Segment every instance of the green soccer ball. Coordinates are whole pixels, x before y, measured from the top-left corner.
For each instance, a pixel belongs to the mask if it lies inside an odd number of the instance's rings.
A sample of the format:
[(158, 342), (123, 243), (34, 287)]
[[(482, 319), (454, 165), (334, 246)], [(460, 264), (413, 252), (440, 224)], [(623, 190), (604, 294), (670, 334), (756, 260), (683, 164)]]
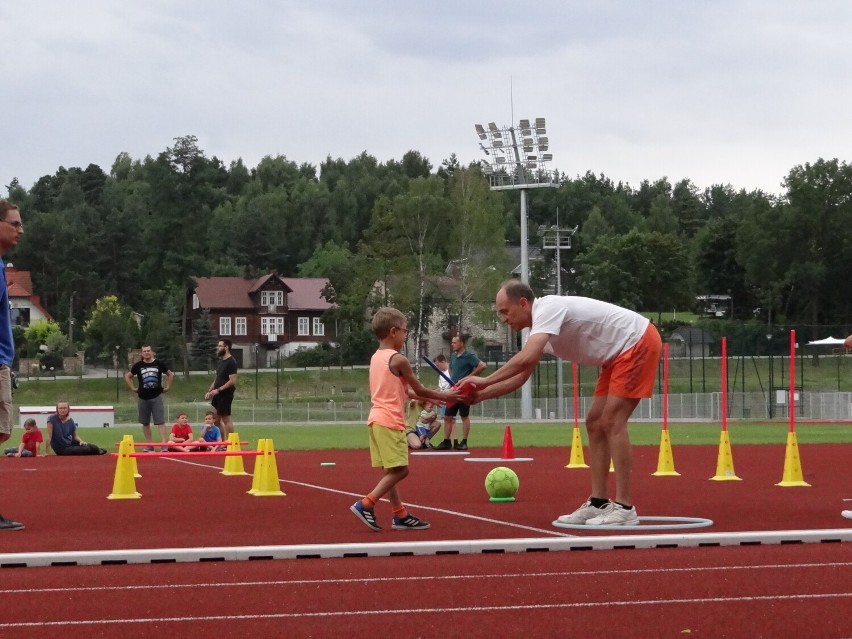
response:
[(516, 473), (512, 469), (505, 467), (496, 467), (489, 472), (485, 479), (485, 488), (492, 501), (503, 500), (508, 501), (513, 500), (516, 493), (519, 487), (519, 479)]

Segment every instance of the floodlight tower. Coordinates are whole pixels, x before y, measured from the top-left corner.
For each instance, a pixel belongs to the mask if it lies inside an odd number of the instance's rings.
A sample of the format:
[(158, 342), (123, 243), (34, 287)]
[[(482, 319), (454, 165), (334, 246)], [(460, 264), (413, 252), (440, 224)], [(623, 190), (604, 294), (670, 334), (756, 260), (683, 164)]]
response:
[[(527, 190), (534, 188), (554, 188), (559, 186), (558, 173), (547, 168), (548, 163), (552, 161), (552, 154), (548, 153), (549, 145), (544, 118), (536, 118), (533, 125), (528, 119), (521, 119), (518, 126), (499, 127), (492, 121), (485, 127), (476, 123), (475, 129), (480, 141), (480, 146), (487, 158), (482, 160), (483, 172), (488, 176), (491, 189), (496, 191), (505, 190), (520, 190), (521, 270), (521, 280), (529, 285), (529, 264), (527, 210)], [(529, 380), (522, 386), (521, 401), (521, 418), (532, 419), (532, 404), (531, 381)], [(522, 343), (525, 344), (530, 330), (525, 328), (522, 332)]]
[[(578, 226), (571, 228), (561, 228), (558, 223), (558, 210), (557, 213), (557, 224), (548, 228), (544, 227), (539, 229), (539, 234), (542, 238), (542, 249), (556, 250), (556, 295), (562, 295), (561, 278), (561, 251), (571, 249), (571, 238), (578, 231)], [(563, 377), (563, 362), (561, 358), (557, 358), (557, 387), (558, 411), (557, 415), (560, 420), (564, 420), (563, 391), (564, 384)]]

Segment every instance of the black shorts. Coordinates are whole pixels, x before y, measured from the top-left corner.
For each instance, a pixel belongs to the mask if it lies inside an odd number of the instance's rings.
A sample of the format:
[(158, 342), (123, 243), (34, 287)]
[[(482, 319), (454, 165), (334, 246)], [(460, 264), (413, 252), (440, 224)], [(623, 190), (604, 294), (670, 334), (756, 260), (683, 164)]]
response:
[(211, 403), (219, 416), (227, 417), (231, 415), (231, 407), (234, 396), (234, 392), (224, 391), (226, 392), (221, 392), (213, 396)]
[(463, 418), (468, 417), (470, 412), (470, 405), (462, 403), (457, 403), (450, 407), (447, 407), (445, 413), (445, 417), (454, 417), (458, 415)]

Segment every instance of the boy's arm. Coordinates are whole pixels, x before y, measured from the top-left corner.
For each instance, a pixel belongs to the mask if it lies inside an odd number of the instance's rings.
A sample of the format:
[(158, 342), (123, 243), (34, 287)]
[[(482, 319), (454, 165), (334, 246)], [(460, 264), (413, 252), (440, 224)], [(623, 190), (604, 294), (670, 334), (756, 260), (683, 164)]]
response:
[(462, 400), (463, 396), (458, 392), (451, 390), (444, 392), (425, 387), (415, 375), (407, 358), (398, 353), (391, 358), (390, 365), (391, 370), (397, 373), (406, 381), (410, 388), (418, 398), (424, 398), (434, 400), (445, 401), (450, 400), (456, 402)]

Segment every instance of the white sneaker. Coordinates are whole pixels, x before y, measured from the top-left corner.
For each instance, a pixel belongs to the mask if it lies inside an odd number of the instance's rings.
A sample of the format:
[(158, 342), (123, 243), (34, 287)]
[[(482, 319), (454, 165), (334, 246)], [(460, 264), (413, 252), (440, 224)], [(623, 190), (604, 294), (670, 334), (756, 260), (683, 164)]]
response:
[(852, 510), (845, 510), (841, 512), (842, 517), (849, 519), (852, 519)]
[(634, 526), (639, 524), (639, 518), (635, 507), (628, 510), (619, 504), (614, 502), (610, 502), (611, 507), (607, 511), (592, 519), (587, 520), (585, 525), (604, 526)]
[(613, 506), (613, 502), (607, 502), (602, 508), (593, 507), (590, 501), (586, 501), (576, 510), (572, 513), (561, 516), (557, 518), (557, 522), (564, 524), (577, 525), (584, 525), (590, 520), (609, 512)]

